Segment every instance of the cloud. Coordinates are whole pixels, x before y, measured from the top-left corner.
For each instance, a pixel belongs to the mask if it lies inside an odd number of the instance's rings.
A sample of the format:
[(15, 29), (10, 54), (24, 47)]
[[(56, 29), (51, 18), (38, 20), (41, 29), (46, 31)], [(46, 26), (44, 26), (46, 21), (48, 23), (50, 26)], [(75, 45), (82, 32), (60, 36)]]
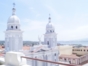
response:
[(30, 0), (16, 0), (14, 1), (20, 2), (26, 5), (27, 5), (32, 1)]
[[(78, 40), (88, 38), (88, 37), (87, 33), (88, 35), (88, 29), (87, 31), (88, 27), (88, 14), (84, 13), (80, 13), (76, 12), (78, 13), (75, 12), (74, 14), (68, 15), (69, 13), (67, 12), (68, 14), (64, 13), (64, 14), (58, 12), (58, 10), (53, 7), (55, 6), (43, 3), (44, 7), (48, 9), (51, 14), (52, 17), (50, 18), (53, 18), (52, 21), (54, 24), (56, 32), (58, 35), (57, 37), (59, 41), (63, 40), (65, 41), (74, 40)], [(23, 19), (22, 27), (23, 25), (22, 29), (26, 32), (24, 32), (25, 37), (24, 35), (25, 38), (24, 39), (36, 40), (38, 35), (43, 34), (45, 33), (45, 29), (47, 22), (48, 21), (44, 21), (42, 18), (43, 21), (37, 20), (37, 17), (41, 17), (42, 14), (40, 14), (44, 12), (39, 13), (36, 11), (40, 10), (38, 9), (39, 10), (35, 9), (33, 6), (29, 8), (32, 12), (34, 15), (33, 19), (34, 17), (36, 20), (29, 19), (27, 18), (28, 19)], [(24, 3), (24, 4), (29, 5), (29, 6), (26, 7), (29, 7), (30, 5), (28, 4), (30, 4), (30, 0), (18, 0), (20, 1)], [(33, 37), (34, 36), (36, 37)]]
[(59, 32), (58, 36), (60, 39), (61, 40), (67, 41), (74, 40), (79, 40), (83, 39), (88, 38), (88, 32), (87, 28), (88, 30), (88, 25), (84, 26), (82, 26), (71, 30), (67, 29), (69, 30), (63, 30), (60, 32)]
[(24, 19), (23, 22), (27, 24), (24, 25), (23, 23), (23, 28), (22, 29), (26, 31), (39, 30), (41, 30), (45, 28), (46, 22), (33, 20), (28, 19)]
[(7, 7), (9, 6), (4, 3), (0, 2), (0, 5), (4, 6), (8, 6)]
[(34, 8), (32, 7), (29, 8), (32, 10), (34, 10)]
[[(88, 30), (88, 25), (84, 25), (76, 27), (74, 25), (74, 28), (65, 28), (67, 27), (59, 23), (56, 22), (54, 23), (53, 24), (55, 28), (55, 30), (58, 35), (57, 34), (58, 41), (66, 41), (75, 40), (79, 40), (83, 39), (88, 38), (88, 32), (87, 28)], [(43, 35), (45, 33), (45, 29), (46, 27), (47, 21), (41, 21), (26, 19), (23, 20), (23, 26), (22, 24), (23, 28), (22, 26), (23, 31), (26, 31), (24, 32), (25, 36), (24, 34), (24, 39), (37, 40), (38, 36), (39, 35)], [(44, 35), (42, 38), (42, 42), (44, 39)], [(33, 37), (34, 36), (36, 37)]]
[(54, 17), (58, 20), (62, 19), (62, 16), (56, 11), (57, 10), (52, 7), (52, 6), (46, 5), (44, 6), (48, 8), (48, 10), (50, 10), (52, 16), (52, 13)]
[[(45, 31), (45, 30), (47, 22), (43, 21), (32, 20), (25, 18), (27, 19), (23, 19), (22, 22), (22, 28), (20, 28), (24, 31), (23, 35), (24, 33), (24, 40), (30, 40), (34, 41), (38, 40), (38, 35), (42, 35), (46, 32)], [(42, 40), (43, 40), (43, 36), (42, 36)]]

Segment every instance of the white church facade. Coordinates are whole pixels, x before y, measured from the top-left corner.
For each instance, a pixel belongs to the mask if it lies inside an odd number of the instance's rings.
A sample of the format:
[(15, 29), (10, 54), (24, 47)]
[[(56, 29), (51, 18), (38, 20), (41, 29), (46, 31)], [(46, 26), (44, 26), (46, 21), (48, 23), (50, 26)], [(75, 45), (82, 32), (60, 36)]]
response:
[[(53, 61), (58, 62), (59, 60), (59, 53), (57, 45), (57, 34), (55, 33), (55, 29), (51, 22), (51, 18), (49, 16), (49, 21), (47, 25), (46, 26), (46, 33), (44, 35), (44, 45), (43, 43), (42, 45), (40, 40), (39, 45), (35, 45), (31, 47), (31, 49), (26, 51), (22, 50), (23, 46), (23, 40), (22, 35), (23, 31), (21, 31), (20, 26), (20, 19), (16, 16), (15, 12), (16, 10), (14, 6), (12, 10), (12, 12), (13, 10), (12, 15), (8, 20), (7, 24), (7, 28), (5, 32), (5, 50), (6, 52), (10, 51), (14, 51), (19, 52), (20, 51), (24, 53), (26, 57), (27, 56), (34, 58), (39, 58), (40, 59)], [(28, 60), (28, 64), (30, 64), (32, 66), (59, 66), (59, 65), (47, 63), (46, 62), (42, 62), (33, 60)]]

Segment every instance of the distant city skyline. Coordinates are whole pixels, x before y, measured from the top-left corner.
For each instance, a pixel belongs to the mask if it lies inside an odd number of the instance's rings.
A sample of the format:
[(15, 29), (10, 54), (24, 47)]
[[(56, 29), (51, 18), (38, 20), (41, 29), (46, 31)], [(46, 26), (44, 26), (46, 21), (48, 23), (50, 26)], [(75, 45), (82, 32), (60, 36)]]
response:
[(5, 31), (7, 27), (7, 23), (8, 19), (12, 14), (13, 3), (17, 4), (15, 6), (16, 10), (16, 14), (20, 19), (21, 29), (24, 31), (23, 36), (23, 40), (36, 41), (38, 41), (38, 36), (42, 36), (42, 42), (43, 40), (43, 36), (44, 38), (43, 34), (45, 33), (46, 26), (48, 22), (48, 18), (50, 13), (51, 15), (51, 22), (54, 24), (55, 30), (58, 36), (57, 37), (58, 41), (65, 41), (76, 40), (80, 40), (88, 38), (88, 0), (59, 0), (31, 0), (33, 1), (29, 0), (12, 0), (6, 1), (8, 0), (4, 0), (0, 1), (0, 40), (4, 40), (5, 38), (5, 36), (4, 31)]

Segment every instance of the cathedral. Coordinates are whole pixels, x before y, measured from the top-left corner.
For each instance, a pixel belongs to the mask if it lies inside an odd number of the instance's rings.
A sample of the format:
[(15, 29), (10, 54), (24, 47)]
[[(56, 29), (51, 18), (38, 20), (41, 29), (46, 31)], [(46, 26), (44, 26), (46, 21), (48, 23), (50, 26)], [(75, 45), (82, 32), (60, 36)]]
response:
[[(47, 60), (54, 61), (58, 62), (59, 61), (58, 57), (59, 59), (59, 52), (57, 46), (57, 35), (55, 31), (55, 29), (52, 23), (51, 22), (51, 18), (49, 15), (49, 21), (47, 25), (46, 26), (46, 31), (44, 35), (44, 44), (41, 43), (41, 38), (39, 41), (39, 45), (35, 45), (30, 47), (30, 48), (31, 49), (26, 51), (22, 50), (23, 46), (23, 37), (22, 36), (23, 32), (20, 28), (20, 20), (16, 15), (16, 9), (14, 6), (12, 9), (12, 14), (9, 18), (7, 24), (7, 28), (5, 32), (5, 52), (12, 51), (18, 52), (22, 52), (26, 55), (24, 56), (29, 56), (29, 57), (42, 59)], [(58, 65), (45, 62), (42, 62), (34, 60), (27, 60), (28, 64), (32, 65), (33, 66), (60, 66)]]

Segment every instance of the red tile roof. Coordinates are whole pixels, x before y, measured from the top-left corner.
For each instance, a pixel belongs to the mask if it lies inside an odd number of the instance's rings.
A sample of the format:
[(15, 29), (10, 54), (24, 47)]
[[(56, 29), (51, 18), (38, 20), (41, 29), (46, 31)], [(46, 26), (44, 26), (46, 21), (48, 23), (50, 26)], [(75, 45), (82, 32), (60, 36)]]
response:
[(30, 46), (23, 46), (23, 50), (30, 50)]

